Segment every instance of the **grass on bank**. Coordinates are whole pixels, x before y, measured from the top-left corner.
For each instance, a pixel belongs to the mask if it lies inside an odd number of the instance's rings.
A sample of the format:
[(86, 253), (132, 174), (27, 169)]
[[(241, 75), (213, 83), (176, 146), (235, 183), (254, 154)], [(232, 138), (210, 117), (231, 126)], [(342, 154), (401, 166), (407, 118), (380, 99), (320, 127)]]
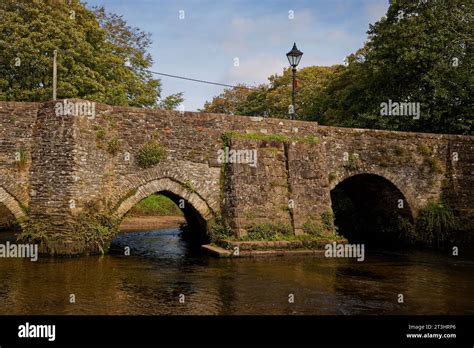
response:
[(157, 194), (153, 194), (136, 204), (130, 211), (128, 215), (129, 217), (138, 216), (184, 216), (180, 208), (169, 198), (163, 195)]

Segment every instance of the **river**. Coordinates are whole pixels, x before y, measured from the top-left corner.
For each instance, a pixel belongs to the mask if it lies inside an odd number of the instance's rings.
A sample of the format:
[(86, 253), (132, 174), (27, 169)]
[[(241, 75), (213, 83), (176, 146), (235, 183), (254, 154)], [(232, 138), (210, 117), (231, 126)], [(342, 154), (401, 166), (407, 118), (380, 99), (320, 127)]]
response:
[[(364, 263), (352, 259), (334, 259), (314, 257), (282, 257), (227, 259), (217, 259), (203, 254), (200, 249), (183, 240), (178, 229), (170, 228), (144, 232), (122, 233), (113, 242), (113, 253), (108, 255), (72, 258), (40, 257), (36, 263), (25, 259), (0, 259), (0, 314), (127, 314), (174, 315), (199, 314), (219, 315), (242, 314), (295, 314), (338, 315), (369, 314), (474, 314), (474, 261), (435, 252), (368, 252)], [(120, 253), (126, 245), (131, 248), (131, 256), (125, 256)], [(398, 303), (398, 294), (403, 294), (404, 303)], [(294, 303), (289, 303), (289, 294), (294, 295)], [(76, 303), (70, 303), (72, 293)]]

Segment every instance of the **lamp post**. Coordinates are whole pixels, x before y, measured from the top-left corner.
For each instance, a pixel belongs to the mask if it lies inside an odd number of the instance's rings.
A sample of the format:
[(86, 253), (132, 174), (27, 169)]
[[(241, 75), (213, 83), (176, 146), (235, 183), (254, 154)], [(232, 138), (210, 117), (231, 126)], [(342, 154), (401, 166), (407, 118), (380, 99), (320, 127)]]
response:
[(303, 52), (299, 51), (296, 46), (295, 42), (294, 45), (291, 51), (286, 54), (287, 57), (291, 67), (292, 67), (292, 72), (293, 76), (292, 81), (292, 109), (290, 113), (290, 119), (294, 120), (295, 118), (296, 120), (296, 109), (295, 100), (296, 88), (295, 90), (296, 84), (296, 68), (298, 65), (300, 61), (303, 54)]

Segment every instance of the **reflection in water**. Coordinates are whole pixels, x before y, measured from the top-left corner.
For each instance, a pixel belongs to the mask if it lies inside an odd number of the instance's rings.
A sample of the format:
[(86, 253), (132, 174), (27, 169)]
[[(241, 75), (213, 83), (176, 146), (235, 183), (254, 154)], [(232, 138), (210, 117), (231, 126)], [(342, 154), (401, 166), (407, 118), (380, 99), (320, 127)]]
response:
[[(17, 259), (0, 259), (0, 314), (474, 314), (474, 282), (473, 278), (474, 262), (429, 252), (379, 253), (367, 254), (364, 263), (351, 259), (331, 259), (311, 257), (283, 257), (233, 260), (208, 257), (182, 239), (177, 228), (164, 230), (122, 234), (116, 238), (110, 255), (100, 257), (60, 258), (40, 257), (39, 262)], [(132, 256), (123, 256), (125, 246), (130, 246)], [(403, 293), (405, 303), (397, 304), (397, 295)], [(289, 293), (295, 295), (295, 304), (288, 303)], [(69, 304), (70, 293), (76, 296), (76, 304)], [(179, 294), (185, 294), (185, 303), (179, 303)]]

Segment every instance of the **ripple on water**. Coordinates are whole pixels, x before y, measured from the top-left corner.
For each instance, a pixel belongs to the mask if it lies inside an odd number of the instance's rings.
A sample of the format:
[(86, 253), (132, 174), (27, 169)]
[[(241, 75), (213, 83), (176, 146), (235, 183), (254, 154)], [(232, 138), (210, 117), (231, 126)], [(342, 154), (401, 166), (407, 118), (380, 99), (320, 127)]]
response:
[[(0, 259), (0, 314), (323, 314), (474, 314), (473, 296), (474, 292), (474, 261), (460, 258), (455, 259), (432, 252), (377, 252), (367, 254), (364, 263), (349, 259), (331, 259), (308, 257), (288, 257), (232, 260), (210, 258), (183, 240), (178, 229), (166, 229), (157, 231), (137, 232), (120, 234), (114, 241), (111, 254), (100, 257), (62, 258), (42, 258), (37, 262), (15, 259)], [(403, 305), (398, 304), (397, 297), (402, 292), (406, 298)], [(69, 294), (76, 294), (76, 304), (69, 304)], [(288, 303), (288, 294), (295, 294), (295, 304)], [(130, 247), (131, 256), (123, 256), (125, 246)], [(179, 294), (185, 294), (185, 303), (179, 303)]]

